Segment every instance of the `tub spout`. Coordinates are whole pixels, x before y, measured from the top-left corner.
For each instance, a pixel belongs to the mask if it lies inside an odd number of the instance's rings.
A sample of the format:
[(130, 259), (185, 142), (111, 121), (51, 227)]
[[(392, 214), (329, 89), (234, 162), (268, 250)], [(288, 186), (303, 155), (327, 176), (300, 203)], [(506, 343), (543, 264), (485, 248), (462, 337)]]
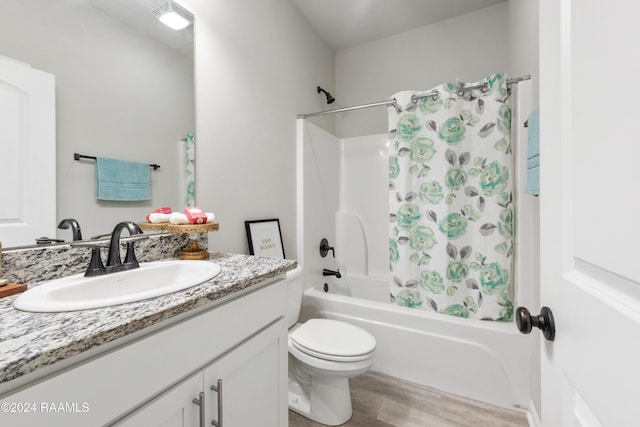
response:
[(342, 277), (340, 272), (337, 270), (335, 271), (327, 269), (323, 269), (323, 276), (334, 276), (339, 279), (340, 278)]

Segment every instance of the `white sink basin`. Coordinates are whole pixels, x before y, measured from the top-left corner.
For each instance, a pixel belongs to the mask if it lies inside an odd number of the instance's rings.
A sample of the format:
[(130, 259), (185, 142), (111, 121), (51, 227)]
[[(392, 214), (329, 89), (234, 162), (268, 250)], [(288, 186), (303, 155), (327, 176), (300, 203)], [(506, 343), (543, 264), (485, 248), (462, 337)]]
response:
[(16, 309), (33, 312), (59, 312), (80, 310), (104, 307), (143, 300), (179, 291), (204, 282), (218, 275), (222, 269), (218, 264), (207, 261), (185, 261), (172, 260), (143, 263), (136, 269), (92, 277), (84, 277), (83, 273), (47, 282), (28, 290), (17, 298), (13, 304)]

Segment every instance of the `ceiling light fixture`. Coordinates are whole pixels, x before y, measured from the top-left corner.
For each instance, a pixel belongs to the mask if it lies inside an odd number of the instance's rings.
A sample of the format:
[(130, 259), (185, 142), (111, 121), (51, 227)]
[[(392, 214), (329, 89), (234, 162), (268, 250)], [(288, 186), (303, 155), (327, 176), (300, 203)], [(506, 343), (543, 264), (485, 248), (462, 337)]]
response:
[(172, 0), (168, 0), (168, 1), (152, 11), (152, 14), (164, 24), (175, 30), (180, 30), (192, 24), (193, 20), (193, 16), (186, 10)]

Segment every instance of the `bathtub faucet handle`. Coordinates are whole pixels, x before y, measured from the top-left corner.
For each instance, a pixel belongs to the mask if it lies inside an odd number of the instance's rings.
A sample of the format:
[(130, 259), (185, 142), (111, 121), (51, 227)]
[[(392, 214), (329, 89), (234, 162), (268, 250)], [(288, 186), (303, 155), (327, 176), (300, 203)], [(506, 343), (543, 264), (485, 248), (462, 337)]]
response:
[(329, 251), (331, 251), (334, 258), (335, 258), (335, 254), (334, 247), (330, 246), (327, 239), (323, 237), (320, 243), (320, 253), (321, 257), (326, 257)]

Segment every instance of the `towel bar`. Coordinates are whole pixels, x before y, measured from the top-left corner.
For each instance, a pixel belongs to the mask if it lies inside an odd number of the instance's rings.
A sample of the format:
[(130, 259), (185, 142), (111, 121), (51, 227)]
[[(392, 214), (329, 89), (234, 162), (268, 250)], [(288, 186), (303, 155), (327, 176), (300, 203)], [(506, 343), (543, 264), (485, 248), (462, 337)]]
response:
[[(93, 156), (82, 155), (78, 153), (74, 153), (74, 160), (78, 161), (81, 159), (89, 159), (96, 160), (96, 158), (97, 157)], [(156, 170), (161, 167), (157, 164), (149, 164), (149, 166), (155, 170)]]

